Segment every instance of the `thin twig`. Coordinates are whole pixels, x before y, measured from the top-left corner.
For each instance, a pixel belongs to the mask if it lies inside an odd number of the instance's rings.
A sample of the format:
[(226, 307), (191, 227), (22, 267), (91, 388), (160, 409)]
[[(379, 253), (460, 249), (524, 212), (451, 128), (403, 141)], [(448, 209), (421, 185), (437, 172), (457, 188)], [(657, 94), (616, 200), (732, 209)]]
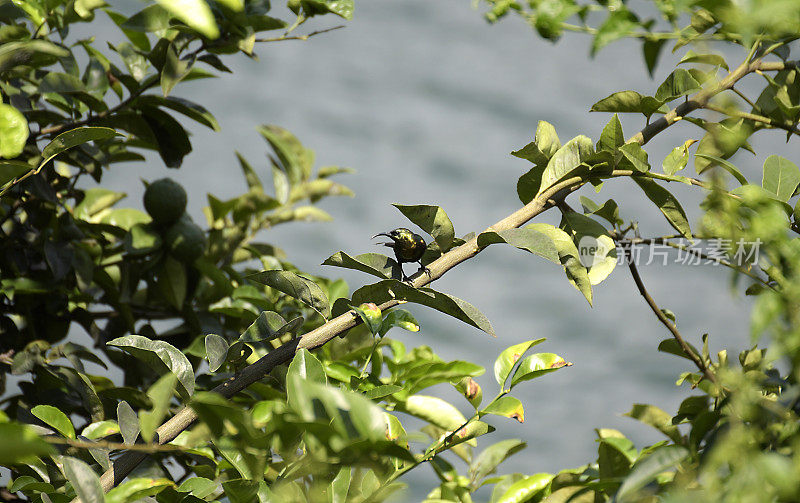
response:
[(685, 341), (676, 327), (666, 316), (661, 310), (646, 289), (628, 247), (623, 246), (623, 252), (635, 284), (648, 305), (661, 323), (669, 330), (675, 340), (677, 341), (685, 355), (691, 359), (708, 380), (717, 385), (716, 376), (710, 371), (700, 356), (696, 354), (692, 348)]
[(708, 103), (703, 106), (703, 108), (726, 115), (762, 123), (770, 127), (782, 129), (792, 134), (800, 136), (800, 130), (794, 124), (777, 121), (764, 116), (732, 109), (728, 109)]
[(700, 251), (681, 244), (671, 241), (671, 239), (678, 239), (682, 236), (668, 236), (653, 238), (616, 238), (612, 233), (612, 237), (616, 242), (622, 246), (627, 246), (641, 244), (645, 245), (662, 244), (678, 250), (684, 251), (701, 259), (711, 261), (732, 269), (753, 279), (759, 282), (765, 286), (775, 291), (779, 291), (776, 288), (763, 278), (749, 271), (743, 267), (722, 259), (717, 260)]
[(67, 438), (48, 436), (42, 438), (47, 442), (52, 444), (65, 445), (81, 449), (96, 449), (119, 450), (134, 451), (146, 453), (165, 452), (183, 452), (192, 450), (192, 449), (172, 444), (160, 444), (154, 443), (132, 444), (103, 441), (85, 441)]
[(345, 25), (339, 25), (337, 26), (321, 30), (317, 30), (305, 35), (289, 36), (285, 36), (270, 38), (259, 38), (255, 39), (255, 42), (263, 43), (270, 42), (276, 42), (290, 40), (301, 40), (305, 41), (314, 36), (325, 33), (340, 29), (345, 27)]

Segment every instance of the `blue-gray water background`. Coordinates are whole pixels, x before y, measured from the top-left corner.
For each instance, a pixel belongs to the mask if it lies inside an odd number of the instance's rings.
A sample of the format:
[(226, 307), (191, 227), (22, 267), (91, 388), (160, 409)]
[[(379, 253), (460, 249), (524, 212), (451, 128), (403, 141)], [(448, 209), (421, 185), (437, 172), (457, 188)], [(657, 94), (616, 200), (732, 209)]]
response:
[[(588, 114), (591, 104), (617, 90), (634, 89), (651, 95), (681, 55), (666, 52), (653, 81), (647, 76), (638, 42), (622, 41), (605, 48), (594, 60), (589, 58), (589, 38), (571, 34), (555, 45), (545, 42), (515, 17), (491, 27), (467, 1), (374, 0), (357, 3), (354, 19), (345, 28), (306, 40), (257, 45), (258, 63), (241, 56), (226, 59), (234, 74), (179, 85), (174, 94), (202, 103), (216, 115), (223, 129), (218, 134), (189, 122), (194, 148), (179, 171), (166, 170), (158, 158), (113, 169), (103, 178), (104, 186), (130, 193), (129, 205), (140, 206), (143, 179), (174, 176), (190, 193), (189, 211), (200, 223), (208, 192), (225, 199), (246, 190), (233, 151), (242, 152), (268, 181), (266, 145), (254, 129), (263, 122), (286, 127), (317, 153), (317, 165), (352, 166), (358, 173), (337, 178), (355, 190), (356, 198), (327, 199), (320, 205), (336, 218), (333, 223), (295, 224), (266, 231), (260, 239), (282, 247), (301, 270), (347, 279), (352, 290), (371, 280), (367, 276), (318, 265), (338, 249), (353, 254), (377, 251), (369, 236), (407, 223), (391, 203), (440, 205), (447, 211), (459, 235), (479, 231), (517, 209), (516, 180), (530, 165), (508, 154), (532, 140), (538, 120), (554, 123), (563, 142), (580, 133), (596, 140), (609, 114)], [(525, 424), (497, 418), (490, 421), (499, 429), (481, 445), (506, 438), (524, 438), (529, 447), (499, 469), (500, 473), (554, 471), (584, 464), (596, 458), (595, 427), (618, 428), (640, 447), (661, 439), (657, 434), (622, 415), (636, 402), (650, 401), (670, 412), (692, 391), (674, 384), (679, 373), (692, 369), (688, 361), (654, 351), (667, 334), (639, 296), (626, 268), (619, 268), (595, 290), (593, 309), (567, 281), (559, 267), (513, 248), (495, 246), (449, 272), (434, 287), (470, 301), (492, 319), (498, 339), (425, 308), (411, 307), (423, 327), (419, 334), (392, 333), (409, 346), (428, 344), (445, 360), (462, 359), (478, 362), (490, 371), (478, 380), (488, 396), (496, 390), (491, 370), (496, 355), (509, 344), (546, 336), (537, 350), (558, 353), (575, 365), (519, 387), (514, 392), (526, 406)], [(729, 290), (730, 272), (722, 267), (642, 265), (643, 278), (660, 306), (676, 312), (682, 333), (697, 345), (703, 332), (711, 333), (712, 349), (728, 345), (735, 353), (749, 344), (749, 302)], [(630, 182), (611, 181), (596, 195), (591, 189), (580, 191), (600, 202), (613, 196), (623, 203), (622, 218), (638, 220), (645, 237), (672, 233), (657, 209)], [(689, 124), (678, 124), (647, 146), (655, 170), (668, 151), (690, 137), (699, 139), (703, 132)], [(436, 482), (429, 467), (421, 467), (404, 478), (413, 487), (404, 497), (419, 501)], [(672, 187), (683, 200), (693, 221), (697, 219), (698, 188)], [(736, 157), (736, 162), (752, 180), (760, 180), (761, 158)], [(781, 139), (755, 138), (758, 152), (787, 151)], [(443, 385), (430, 391), (454, 400), (467, 413), (467, 403)], [(641, 116), (622, 119), (628, 136), (644, 125)], [(119, 39), (116, 29), (108, 25), (98, 36)], [(332, 26), (336, 21), (309, 22), (310, 29)], [(557, 215), (545, 215), (541, 221), (556, 222)], [(732, 65), (743, 55), (733, 52)]]

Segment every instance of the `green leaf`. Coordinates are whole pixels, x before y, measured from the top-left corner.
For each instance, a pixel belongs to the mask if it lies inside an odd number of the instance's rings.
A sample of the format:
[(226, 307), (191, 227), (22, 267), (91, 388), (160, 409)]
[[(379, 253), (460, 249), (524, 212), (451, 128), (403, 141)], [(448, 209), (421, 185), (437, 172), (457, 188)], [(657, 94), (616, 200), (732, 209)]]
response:
[(125, 444), (133, 444), (138, 436), (140, 429), (138, 416), (129, 404), (123, 400), (117, 405), (117, 422), (119, 426), (121, 435)]
[(604, 128), (596, 147), (598, 151), (604, 150), (614, 153), (623, 145), (625, 144), (625, 140), (623, 130), (617, 114), (615, 113)]
[(205, 0), (157, 0), (157, 2), (176, 17), (206, 37), (211, 39), (215, 39), (219, 37), (219, 30), (216, 24), (213, 14)]
[(452, 244), (455, 234), (453, 225), (449, 218), (443, 209), (437, 206), (429, 205), (415, 205), (409, 206), (397, 204), (392, 204), (407, 218), (426, 232), (431, 235), (439, 246), (440, 251), (445, 252), (449, 250)]
[(55, 452), (54, 448), (39, 436), (34, 429), (27, 425), (14, 422), (0, 422), (0, 443), (3, 447), (0, 450), (0, 464), (7, 467), (16, 463), (26, 464), (35, 462), (38, 456), (46, 456)]
[(552, 240), (547, 235), (529, 228), (514, 228), (501, 231), (488, 231), (481, 233), (478, 237), (478, 247), (483, 248), (491, 244), (500, 243), (506, 243), (536, 255), (540, 256), (557, 264), (560, 264), (558, 252)]
[(565, 361), (562, 357), (552, 353), (538, 353), (526, 357), (519, 365), (512, 378), (509, 389), (513, 389), (513, 387), (522, 382), (533, 379), (567, 366), (571, 366), (573, 364)]
[(520, 423), (524, 423), (524, 409), (522, 403), (517, 398), (506, 395), (494, 401), (481, 411), (481, 414), (491, 414), (514, 419)]
[(649, 456), (636, 462), (622, 483), (616, 494), (617, 499), (622, 500), (628, 496), (636, 493), (652, 481), (659, 474), (676, 466), (682, 461), (689, 456), (689, 451), (684, 447), (676, 445), (666, 445), (652, 452)]
[(304, 318), (299, 316), (287, 322), (277, 313), (273, 311), (264, 311), (259, 314), (257, 319), (241, 334), (237, 341), (245, 342), (249, 343), (254, 342), (264, 342), (272, 340), (294, 331), (303, 325)]
[(376, 335), (380, 330), (383, 321), (381, 311), (375, 303), (363, 303), (358, 306), (353, 306), (353, 310), (357, 313), (369, 330), (371, 334)]
[(667, 156), (662, 164), (662, 167), (665, 174), (672, 175), (686, 167), (688, 160), (688, 147), (687, 143), (692, 142), (695, 140), (690, 140), (682, 145), (674, 148)]
[(486, 476), (494, 472), (499, 465), (509, 457), (525, 448), (527, 444), (521, 440), (515, 439), (508, 439), (496, 443), (483, 450), (472, 462), (470, 466), (470, 477), (471, 481), (480, 481)]
[(220, 131), (220, 126), (214, 116), (204, 107), (188, 100), (173, 96), (165, 97), (152, 94), (138, 97), (134, 103), (154, 107), (159, 106), (171, 109), (215, 131)]
[(619, 167), (627, 167), (639, 171), (646, 172), (650, 170), (647, 152), (643, 150), (638, 143), (629, 143), (622, 146), (619, 150), (623, 155), (619, 162)]
[(561, 229), (545, 223), (534, 223), (526, 226), (526, 228), (530, 228), (548, 235), (553, 241), (559, 253), (559, 258), (567, 276), (569, 282), (580, 292), (584, 295), (591, 306), (592, 302), (592, 293), (588, 270), (581, 262), (579, 252), (571, 236)]
[(418, 332), (420, 328), (419, 324), (410, 312), (402, 309), (397, 309), (391, 311), (385, 315), (378, 333), (382, 338), (392, 327), (399, 327), (411, 332)]
[(594, 153), (594, 145), (591, 139), (583, 135), (579, 135), (568, 142), (560, 148), (556, 152), (549, 161), (542, 175), (542, 179), (539, 194), (566, 176), (580, 165)]
[(277, 270), (270, 270), (259, 273), (257, 273), (246, 276), (247, 279), (269, 286), (294, 298), (309, 306), (326, 319), (329, 311), (329, 306), (327, 295), (319, 285), (311, 280), (289, 271)]
[(658, 39), (654, 40), (645, 38), (643, 41), (643, 54), (650, 77), (653, 78), (655, 69), (660, 58), (661, 51), (666, 42), (664, 39)]
[(169, 94), (176, 84), (180, 82), (188, 73), (190, 66), (189, 62), (180, 60), (173, 44), (170, 44), (166, 50), (164, 65), (161, 71), (160, 83), (164, 97)]
[(605, 98), (597, 102), (592, 106), (590, 111), (598, 112), (637, 113), (641, 113), (648, 117), (657, 111), (666, 112), (667, 108), (663, 102), (651, 97), (642, 95), (634, 91), (621, 91), (612, 94)]
[[(25, 162), (11, 160), (9, 161), (0, 161), (0, 186), (2, 186), (16, 178), (35, 168)], [(0, 129), (0, 156), (3, 156), (3, 148), (2, 143), (5, 137)]]
[[(258, 128), (258, 132), (268, 141), (280, 162), (279, 166), (288, 179), (289, 185), (294, 186), (310, 177), (314, 156), (312, 151), (305, 148), (293, 134), (281, 127), (270, 125), (263, 125)], [(278, 188), (276, 183), (276, 197), (280, 200)]]
[(674, 442), (679, 444), (683, 442), (682, 436), (676, 425), (672, 424), (672, 417), (667, 413), (656, 406), (644, 404), (634, 404), (631, 410), (623, 415), (630, 417), (650, 426), (660, 431)]
[(581, 196), (580, 201), (583, 207), (584, 213), (596, 215), (604, 219), (613, 225), (621, 225), (623, 222), (619, 215), (619, 209), (617, 203), (612, 199), (607, 200), (602, 206), (598, 206), (595, 202), (585, 196)]
[(495, 503), (521, 503), (540, 500), (536, 495), (541, 492), (544, 492), (554, 478), (553, 474), (543, 473), (538, 473), (526, 477), (513, 483)]
[(128, 254), (135, 256), (145, 255), (153, 252), (161, 248), (162, 244), (162, 239), (160, 234), (156, 229), (154, 225), (149, 224), (137, 223), (131, 227), (124, 240), (125, 249)]
[(61, 455), (59, 459), (63, 467), (64, 475), (71, 484), (78, 498), (84, 503), (105, 503), (105, 496), (99, 478), (89, 465), (78, 459)]
[(466, 419), (458, 409), (448, 402), (437, 397), (416, 394), (411, 396), (402, 404), (398, 404), (398, 409), (426, 421), (447, 431), (452, 431), (466, 423)]
[[(7, 158), (13, 158), (19, 156), (23, 150), (29, 135), (29, 128), (28, 123), (23, 114), (13, 106), (0, 103), (0, 157)], [(11, 179), (5, 180), (7, 175), (0, 177), (0, 183), (3, 184)], [(14, 178), (23, 173), (18, 173), (10, 178)], [(30, 170), (30, 166), (26, 167)]]
[(530, 203), (539, 192), (541, 186), (542, 176), (546, 167), (546, 162), (542, 164), (538, 164), (525, 173), (518, 179), (517, 186), (517, 193), (520, 200), (524, 205)]
[(692, 237), (690, 227), (685, 213), (677, 199), (669, 191), (650, 179), (639, 177), (632, 177), (633, 181), (644, 191), (647, 196), (659, 209), (663, 213), (670, 225), (688, 239)]
[(131, 30), (141, 32), (148, 32), (161, 31), (170, 27), (170, 15), (168, 11), (158, 4), (154, 4), (148, 6), (136, 13), (120, 24), (120, 28), (127, 30)]
[(364, 395), (367, 398), (371, 400), (376, 400), (390, 395), (399, 391), (403, 391), (403, 387), (395, 385), (380, 385), (367, 391)]
[(501, 387), (504, 387), (506, 381), (512, 369), (519, 359), (532, 347), (546, 340), (545, 338), (540, 338), (513, 345), (503, 350), (496, 360), (494, 366), (494, 375), (496, 380)]
[(176, 490), (178, 492), (187, 492), (201, 499), (205, 498), (215, 492), (219, 486), (217, 482), (204, 477), (191, 477), (182, 482)]
[(762, 187), (771, 193), (776, 195), (780, 201), (787, 202), (794, 193), (800, 183), (800, 170), (797, 165), (785, 158), (775, 155), (771, 155), (765, 161), (763, 167), (763, 172)]
[(205, 338), (205, 343), (206, 357), (209, 363), (209, 370), (212, 372), (216, 372), (225, 362), (227, 357), (229, 346), (226, 340), (221, 336), (214, 334), (208, 334)]
[(591, 54), (593, 56), (602, 48), (613, 41), (627, 36), (640, 25), (635, 15), (623, 6), (613, 10), (609, 9), (609, 15), (603, 23), (598, 28), (596, 32), (592, 43)]
[(399, 275), (399, 264), (393, 259), (381, 254), (373, 253), (362, 254), (355, 257), (350, 256), (344, 252), (340, 251), (325, 260), (322, 265), (339, 267), (361, 271), (378, 277), (382, 279), (390, 279)]
[(660, 85), (655, 94), (654, 98), (659, 101), (667, 102), (701, 89), (701, 85), (692, 75), (688, 70), (678, 68), (671, 73), (664, 82)]
[(157, 283), (162, 294), (172, 307), (180, 311), (183, 307), (186, 296), (187, 286), (187, 282), (186, 269), (183, 263), (171, 256), (167, 256), (164, 261), (158, 274)]
[(39, 93), (51, 93), (66, 94), (84, 92), (86, 87), (81, 80), (77, 77), (69, 74), (56, 72), (49, 72), (41, 81), (39, 88)]
[(92, 423), (87, 426), (82, 430), (81, 435), (92, 440), (94, 440), (116, 434), (120, 433), (120, 428), (116, 422), (111, 420), (105, 420)]
[(158, 153), (168, 168), (179, 168), (182, 164), (183, 158), (192, 151), (192, 146), (188, 138), (188, 134), (181, 124), (168, 114), (158, 108), (150, 107), (141, 107), (142, 117), (150, 129), (156, 141)]
[(167, 488), (175, 486), (174, 482), (165, 478), (154, 479), (150, 478), (133, 478), (123, 482), (109, 491), (105, 497), (105, 503), (124, 503), (145, 500), (160, 493)]
[(724, 68), (726, 70), (730, 70), (725, 60), (722, 56), (715, 54), (698, 54), (691, 50), (689, 50), (681, 59), (678, 63), (679, 64), (698, 63), (711, 65)]
[(37, 169), (37, 171), (59, 154), (73, 147), (92, 141), (102, 140), (112, 138), (119, 135), (114, 129), (103, 127), (80, 127), (60, 134), (47, 144), (42, 151), (42, 161)]
[(580, 261), (588, 271), (588, 279), (592, 285), (600, 284), (615, 268), (617, 261), (616, 245), (604, 226), (595, 220), (580, 213), (574, 212), (564, 213), (564, 220), (574, 234), (573, 239), (576, 244)]
[(126, 197), (126, 193), (115, 192), (107, 189), (99, 188), (90, 188), (85, 191), (83, 200), (74, 208), (73, 213), (76, 219), (86, 220), (104, 210), (113, 206), (117, 202)]
[(174, 392), (177, 379), (174, 374), (168, 373), (159, 378), (148, 390), (147, 395), (153, 405), (152, 411), (141, 411), (139, 415), (139, 423), (142, 439), (146, 442), (151, 442), (155, 437), (156, 430), (169, 412), (169, 406)]
[(158, 372), (168, 371), (176, 376), (187, 395), (193, 395), (195, 383), (193, 368), (184, 353), (168, 343), (160, 340), (152, 340), (139, 335), (129, 335), (124, 337), (117, 338), (107, 343), (108, 346), (119, 347), (145, 363)]
[(346, 466), (341, 468), (336, 476), (331, 483), (329, 494), (329, 503), (346, 503), (348, 493), (351, 483), (351, 467)]
[(32, 408), (30, 412), (36, 417), (41, 420), (46, 424), (50, 426), (67, 438), (76, 439), (74, 427), (67, 415), (57, 408), (49, 405), (39, 405)]
[(743, 185), (747, 185), (748, 181), (738, 168), (734, 165), (726, 160), (716, 156), (698, 153), (694, 156), (702, 158), (711, 162), (705, 166), (704, 170), (716, 165), (717, 165), (729, 172), (733, 176), (734, 176), (739, 183)]
[(318, 359), (306, 349), (302, 349), (296, 353), (289, 366), (288, 370), (288, 374), (295, 375), (307, 381), (315, 382), (321, 384), (327, 384), (327, 379), (324, 368)]
[(454, 317), (466, 323), (482, 330), (494, 337), (496, 336), (489, 320), (475, 307), (463, 300), (453, 296), (427, 288), (415, 288), (396, 280), (385, 280), (374, 284), (365, 286), (353, 293), (352, 300), (355, 305), (366, 302), (373, 302), (379, 305), (392, 299), (404, 300), (427, 306)]

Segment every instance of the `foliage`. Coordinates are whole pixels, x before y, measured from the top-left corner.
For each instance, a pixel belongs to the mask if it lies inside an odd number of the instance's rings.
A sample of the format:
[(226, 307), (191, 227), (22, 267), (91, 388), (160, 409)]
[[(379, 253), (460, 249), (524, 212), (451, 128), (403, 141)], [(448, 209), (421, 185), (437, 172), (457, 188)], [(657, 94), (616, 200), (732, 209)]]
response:
[[(297, 269), (276, 245), (257, 240), (276, 224), (331, 218), (314, 204), (326, 196), (353, 194), (330, 177), (346, 169), (314, 166), (315, 154), (287, 130), (267, 124), (257, 129), (270, 148), (271, 194), (255, 167), (236, 154), (248, 191), (226, 202), (209, 194), (205, 230), (185, 214), (182, 187), (166, 180), (154, 181), (144, 202), (149, 214), (119, 205), (126, 195), (102, 188), (104, 170), (115, 164), (145, 160), (142, 151), (154, 151), (167, 168), (179, 168), (192, 145), (180, 121), (189, 119), (216, 130), (219, 125), (206, 107), (173, 96), (181, 82), (230, 72), (223, 59), (240, 52), (252, 58), (257, 43), (311, 37), (290, 34), (315, 15), (352, 17), (349, 0), (288, 0), (292, 23), (269, 16), (268, 1), (157, 1), (128, 17), (99, 1), (41, 2), (30, 0), (0, 5), (0, 231), (0, 346), (3, 388), (8, 373), (22, 378), (0, 411), (0, 463), (12, 473), (7, 490), (37, 501), (133, 501), (152, 496), (158, 501), (382, 501), (403, 486), (399, 478), (419, 466), (429, 465), (440, 480), (428, 501), (469, 501), (481, 487), (491, 486), (491, 501), (796, 501), (800, 485), (797, 374), (800, 369), (800, 247), (797, 198), (800, 170), (789, 158), (768, 156), (760, 183), (752, 183), (733, 162), (755, 132), (765, 130), (799, 136), (798, 63), (788, 58), (800, 26), (798, 2), (653, 2), (660, 19), (646, 19), (621, 2), (486, 0), (490, 22), (514, 12), (552, 41), (568, 30), (592, 35), (592, 54), (620, 38), (641, 39), (646, 67), (652, 72), (664, 47), (686, 51), (677, 68), (648, 96), (627, 89), (593, 104), (592, 111), (614, 113), (596, 141), (583, 134), (562, 143), (554, 125), (541, 121), (532, 142), (511, 154), (530, 163), (516, 186), (523, 208), (481, 233), (458, 237), (446, 212), (436, 205), (396, 205), (403, 215), (432, 238), (422, 262), (430, 268), (403, 282), (397, 262), (383, 255), (334, 253), (324, 265), (355, 269), (380, 279), (350, 292), (345, 282), (312, 276)], [(671, 335), (658, 346), (694, 366), (677, 380), (693, 390), (673, 415), (651, 404), (634, 404), (627, 415), (657, 429), (666, 439), (640, 450), (619, 431), (597, 428), (598, 460), (556, 473), (493, 475), (504, 461), (525, 447), (524, 440), (504, 440), (477, 450), (477, 438), (492, 432), (492, 415), (524, 421), (525, 407), (511, 393), (516, 386), (571, 365), (556, 353), (531, 353), (540, 338), (502, 350), (492, 369), (499, 389), (487, 403), (475, 379), (485, 369), (467, 361), (444, 361), (427, 345), (410, 349), (386, 336), (395, 326), (415, 333), (421, 327), (401, 303), (423, 304), (495, 336), (491, 322), (471, 303), (426, 285), (451, 267), (496, 244), (508, 244), (555, 263), (590, 305), (594, 287), (625, 262), (646, 302)], [(755, 300), (752, 337), (766, 346), (710, 355), (707, 334), (698, 349), (679, 332), (675, 315), (654, 302), (637, 270), (630, 248), (663, 243), (688, 252), (679, 237), (739, 244), (716, 257)], [(636, 222), (623, 219), (624, 201), (599, 204), (582, 196), (580, 211), (567, 204), (566, 196), (589, 183), (598, 191), (620, 177), (645, 195), (678, 234), (644, 239)], [(703, 138), (682, 141), (655, 170), (643, 145), (680, 119), (702, 128)], [(101, 49), (93, 39), (72, 40), (70, 27), (106, 15), (119, 27), (121, 40)], [(701, 222), (691, 225), (679, 199), (666, 187), (675, 181), (706, 191)], [(765, 79), (759, 97), (750, 100), (734, 86), (751, 73)], [(128, 478), (115, 486), (109, 467), (131, 457), (141, 451)], [(642, 114), (643, 129), (626, 140), (618, 113)], [(739, 66), (708, 48), (713, 43), (742, 48)], [(432, 386), (449, 384), (467, 403), (425, 394)], [(552, 207), (563, 213), (559, 226), (527, 221)], [(64, 340), (78, 326), (94, 339), (93, 349)], [(409, 415), (423, 421), (422, 437), (406, 430)], [(125, 374), (120, 385), (107, 377), (108, 363)], [(696, 177), (685, 174), (693, 145)], [(259, 32), (285, 30), (281, 36), (260, 39)]]

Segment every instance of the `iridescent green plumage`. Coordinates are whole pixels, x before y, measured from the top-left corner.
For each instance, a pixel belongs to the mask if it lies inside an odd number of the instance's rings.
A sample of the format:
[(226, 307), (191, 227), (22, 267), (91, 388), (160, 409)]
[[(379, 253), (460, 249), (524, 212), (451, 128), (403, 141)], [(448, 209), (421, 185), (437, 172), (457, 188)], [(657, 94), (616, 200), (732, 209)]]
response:
[(419, 235), (406, 228), (399, 228), (387, 233), (381, 233), (372, 237), (385, 236), (392, 239), (393, 243), (383, 243), (385, 246), (392, 247), (395, 253), (396, 260), (400, 265), (401, 274), (404, 281), (408, 279), (402, 268), (402, 263), (415, 262), (420, 264), (422, 270), (428, 271), (427, 267), (422, 264), (421, 260), (427, 248), (425, 240)]

